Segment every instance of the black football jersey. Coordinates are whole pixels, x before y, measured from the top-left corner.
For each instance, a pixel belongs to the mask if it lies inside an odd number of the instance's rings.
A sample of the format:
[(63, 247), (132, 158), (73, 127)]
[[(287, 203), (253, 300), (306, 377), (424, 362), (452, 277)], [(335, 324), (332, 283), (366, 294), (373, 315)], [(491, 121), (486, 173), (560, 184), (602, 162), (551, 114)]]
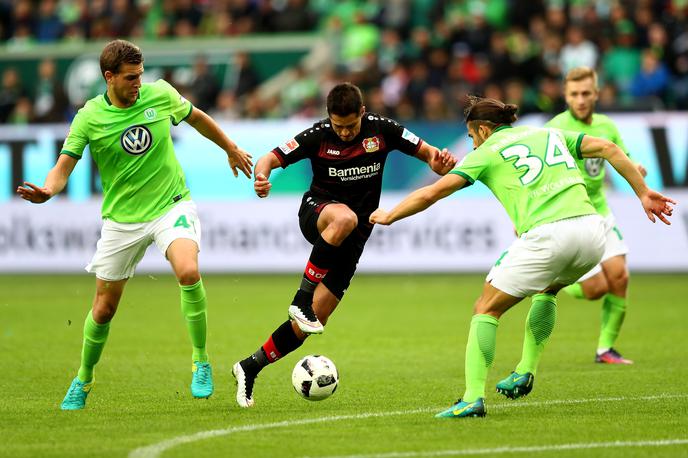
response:
[(313, 175), (310, 192), (319, 197), (338, 201), (347, 205), (355, 212), (365, 218), (378, 207), (381, 193), (383, 170), (388, 153), (397, 150), (411, 156), (415, 155), (422, 144), (422, 140), (397, 122), (374, 113), (366, 112), (362, 118), (360, 134), (352, 140), (346, 142), (340, 139), (332, 129), (329, 119), (319, 121), (293, 138), (272, 150), (279, 159), (283, 168), (304, 159), (310, 159)]

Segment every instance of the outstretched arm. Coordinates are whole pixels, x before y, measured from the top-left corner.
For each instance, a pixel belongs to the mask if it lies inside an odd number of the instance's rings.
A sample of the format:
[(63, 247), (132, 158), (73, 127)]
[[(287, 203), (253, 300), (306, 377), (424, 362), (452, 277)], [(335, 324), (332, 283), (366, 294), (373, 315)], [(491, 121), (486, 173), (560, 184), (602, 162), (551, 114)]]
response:
[(78, 160), (66, 154), (61, 154), (58, 158), (57, 162), (47, 175), (44, 185), (41, 187), (29, 182), (24, 182), (23, 186), (19, 186), (16, 191), (23, 199), (33, 203), (43, 203), (63, 190)]
[(617, 145), (605, 139), (585, 135), (581, 144), (581, 152), (584, 158), (594, 157), (603, 158), (608, 161), (631, 186), (641, 201), (646, 214), (652, 222), (656, 221), (655, 216), (667, 225), (671, 224), (665, 216), (671, 216), (673, 211), (671, 203), (676, 204), (674, 200), (659, 193), (649, 188), (645, 182), (638, 168)]
[(194, 107), (186, 121), (202, 135), (215, 143), (227, 153), (229, 164), (235, 177), (238, 176), (237, 168), (242, 171), (247, 178), (251, 177), (252, 156), (242, 149), (237, 146), (220, 128), (218, 124), (208, 115), (198, 108)]
[(277, 156), (271, 152), (270, 152), (259, 159), (255, 167), (254, 174), (255, 178), (254, 185), (254, 190), (258, 196), (262, 198), (267, 197), (272, 186), (269, 181), (269, 177), (273, 169), (282, 166)]
[(456, 158), (452, 156), (450, 152), (445, 148), (441, 150), (425, 142), (424, 141), (415, 156), (428, 164), (433, 171), (440, 175), (445, 175), (454, 168), (457, 162)]
[(410, 194), (389, 212), (379, 208), (372, 213), (369, 219), (370, 222), (385, 225), (389, 225), (396, 221), (420, 212), (426, 209), (439, 200), (462, 188), (468, 182), (465, 178), (456, 174), (448, 174), (441, 178), (433, 184), (419, 189)]

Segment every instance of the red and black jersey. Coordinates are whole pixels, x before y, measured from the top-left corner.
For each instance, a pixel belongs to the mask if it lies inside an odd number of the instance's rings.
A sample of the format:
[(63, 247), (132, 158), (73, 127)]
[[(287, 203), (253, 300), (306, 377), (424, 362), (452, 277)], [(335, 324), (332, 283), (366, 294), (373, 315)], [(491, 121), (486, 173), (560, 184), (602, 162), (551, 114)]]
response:
[(422, 144), (422, 140), (397, 122), (374, 113), (366, 112), (362, 118), (360, 134), (352, 140), (345, 143), (332, 129), (329, 119), (319, 121), (293, 138), (272, 150), (279, 159), (283, 168), (304, 159), (310, 159), (313, 173), (313, 178), (310, 188), (311, 193), (324, 199), (337, 201), (348, 205), (354, 212), (367, 218), (378, 206), (381, 193), (383, 170), (388, 153), (396, 149), (410, 156), (415, 155)]

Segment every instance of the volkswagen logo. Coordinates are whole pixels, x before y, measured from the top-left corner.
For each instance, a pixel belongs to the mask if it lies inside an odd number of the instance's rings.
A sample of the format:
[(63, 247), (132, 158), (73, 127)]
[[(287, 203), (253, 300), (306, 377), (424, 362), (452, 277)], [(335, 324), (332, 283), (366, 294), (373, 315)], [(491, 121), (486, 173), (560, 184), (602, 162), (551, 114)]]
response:
[(122, 148), (129, 154), (137, 156), (145, 154), (149, 150), (152, 143), (152, 135), (149, 129), (143, 125), (138, 125), (127, 128), (122, 135), (120, 141)]
[(586, 158), (584, 162), (585, 168), (589, 176), (594, 177), (598, 176), (604, 168), (604, 158)]

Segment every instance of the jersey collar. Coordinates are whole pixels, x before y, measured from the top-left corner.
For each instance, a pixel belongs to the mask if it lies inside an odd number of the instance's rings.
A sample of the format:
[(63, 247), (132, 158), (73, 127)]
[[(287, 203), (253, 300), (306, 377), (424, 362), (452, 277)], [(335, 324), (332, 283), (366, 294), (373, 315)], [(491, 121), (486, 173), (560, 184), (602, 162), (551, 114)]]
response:
[[(111, 101), (107, 93), (107, 89), (106, 92), (104, 94), (104, 98), (106, 102), (109, 106), (114, 106)], [(141, 97), (141, 91), (139, 90), (137, 97), (137, 102)], [(128, 106), (127, 108), (129, 108)]]
[(501, 130), (508, 129), (513, 127), (509, 125), (503, 125), (494, 129), (493, 133), (495, 133)]

